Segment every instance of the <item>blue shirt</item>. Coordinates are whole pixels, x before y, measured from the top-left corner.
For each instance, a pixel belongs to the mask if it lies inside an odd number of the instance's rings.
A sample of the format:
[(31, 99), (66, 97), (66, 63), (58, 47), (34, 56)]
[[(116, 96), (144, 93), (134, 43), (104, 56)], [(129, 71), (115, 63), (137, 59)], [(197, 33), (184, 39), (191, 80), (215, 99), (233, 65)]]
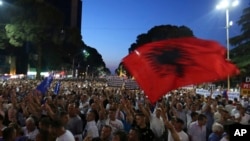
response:
[(220, 141), (222, 137), (217, 135), (218, 134), (212, 133), (211, 133), (208, 138), (208, 141)]

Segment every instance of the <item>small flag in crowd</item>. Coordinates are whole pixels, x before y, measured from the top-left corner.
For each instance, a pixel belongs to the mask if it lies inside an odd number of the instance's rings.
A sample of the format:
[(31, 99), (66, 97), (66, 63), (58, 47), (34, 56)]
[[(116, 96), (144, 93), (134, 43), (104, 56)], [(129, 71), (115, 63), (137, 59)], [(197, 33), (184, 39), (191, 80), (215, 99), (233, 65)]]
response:
[(51, 82), (52, 84), (53, 79), (53, 75), (51, 74), (43, 80), (37, 87), (36, 90), (40, 91), (43, 95), (45, 94), (50, 86)]
[(123, 63), (125, 67), (129, 72), (135, 79), (140, 87), (148, 97), (152, 103), (156, 102), (159, 98), (165, 94), (170, 91), (186, 85), (203, 83), (204, 82), (211, 82), (224, 79), (230, 76), (234, 75), (239, 74), (239, 70), (236, 66), (226, 59), (226, 48), (221, 45), (217, 42), (209, 40), (205, 40), (192, 37), (187, 37), (183, 38), (169, 39), (166, 40), (158, 41), (146, 44), (138, 48), (127, 56), (123, 58)]
[(124, 82), (123, 78), (122, 78), (118, 76), (109, 76), (107, 79), (107, 85), (110, 87), (122, 87), (124, 83)]
[(61, 82), (59, 81), (58, 81), (55, 86), (54, 90), (54, 94), (58, 95), (57, 94), (59, 93), (60, 89)]
[(228, 90), (224, 90), (222, 94), (223, 97), (228, 100)]

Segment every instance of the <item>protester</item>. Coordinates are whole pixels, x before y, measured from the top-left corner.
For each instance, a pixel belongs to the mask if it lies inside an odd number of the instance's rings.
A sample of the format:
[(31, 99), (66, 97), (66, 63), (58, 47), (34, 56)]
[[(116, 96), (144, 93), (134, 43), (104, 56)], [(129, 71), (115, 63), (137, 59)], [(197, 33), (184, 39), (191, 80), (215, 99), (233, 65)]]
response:
[(197, 121), (190, 124), (188, 131), (189, 137), (190, 137), (190, 141), (205, 141), (207, 137), (207, 132), (206, 125), (207, 119), (205, 115), (203, 114), (199, 114), (198, 117)]
[(111, 141), (112, 137), (111, 138), (112, 128), (108, 125), (104, 125), (101, 130), (100, 139), (100, 141)]
[(141, 136), (140, 135), (140, 140), (143, 141), (154, 141), (155, 137), (154, 133), (153, 132), (150, 128), (150, 126), (148, 126), (146, 122), (146, 118), (144, 114), (142, 113), (137, 113), (135, 117), (136, 122), (136, 126), (138, 129)]
[(27, 126), (23, 127), (22, 131), (23, 130), (25, 136), (27, 136), (28, 140), (32, 140), (34, 141), (36, 137), (39, 132), (38, 128), (37, 127), (36, 123), (33, 117), (30, 117), (26, 119), (26, 125)]
[(3, 132), (3, 139), (2, 137), (3, 141), (15, 141), (16, 137), (16, 131), (14, 127), (8, 127), (4, 129)]
[(99, 137), (99, 133), (96, 123), (95, 119), (97, 115), (97, 112), (94, 110), (92, 110), (88, 112), (87, 115), (86, 120), (87, 118), (87, 122), (84, 132), (84, 136), (87, 136), (88, 135), (92, 137), (92, 138), (96, 138)]
[(54, 119), (52, 122), (52, 134), (56, 137), (56, 141), (75, 141), (75, 137), (73, 135), (69, 130), (65, 129), (64, 125), (63, 124), (60, 119)]
[[(173, 125), (178, 135), (178, 136), (181, 140), (182, 141), (189, 141), (189, 138), (187, 133), (183, 131), (184, 127), (184, 123), (185, 124), (183, 120), (179, 118), (176, 118), (172, 120)], [(171, 133), (169, 133), (168, 140), (169, 141), (175, 141), (173, 138)]]
[[(201, 136), (201, 140), (208, 140), (210, 135), (213, 133), (212, 126), (217, 120), (223, 126), (233, 123), (249, 124), (249, 118), (245, 108), (247, 104), (245, 97), (235, 100), (237, 106), (233, 107), (231, 102), (217, 96), (214, 99), (211, 95), (206, 97), (196, 94), (194, 90), (183, 89), (179, 89), (169, 92), (168, 95), (161, 98), (155, 103), (150, 103), (146, 95), (139, 89), (134, 90), (124, 89), (124, 87), (115, 87), (107, 86), (107, 83), (96, 79), (84, 81), (83, 79), (62, 79), (59, 92), (55, 93), (51, 90), (56, 84), (53, 80), (49, 89), (44, 94), (37, 90), (38, 80), (16, 79), (10, 79), (3, 85), (0, 81), (0, 127), (3, 131), (7, 127), (15, 127), (16, 133), (16, 140), (20, 141), (22, 137), (30, 138), (30, 140), (46, 140), (53, 141), (63, 138), (70, 140), (87, 141), (105, 141), (118, 140), (119, 134), (114, 138), (113, 133), (123, 131), (128, 136), (128, 140), (151, 141), (160, 141), (175, 140), (186, 139), (186, 134), (190, 137), (190, 141), (199, 141), (197, 138)], [(84, 129), (89, 129), (90, 123), (96, 123), (95, 130), (85, 136)], [(57, 122), (47, 124), (45, 119)], [(180, 119), (180, 122), (174, 122), (174, 119)], [(228, 134), (222, 138), (228, 139)], [(222, 111), (216, 112), (217, 108)], [(19, 91), (15, 91), (18, 86)], [(198, 128), (203, 130), (195, 130)]]
[(121, 130), (118, 130), (114, 132), (113, 135), (112, 141), (128, 141), (127, 137), (127, 133), (125, 131)]
[(69, 119), (66, 125), (66, 129), (70, 131), (75, 137), (79, 141), (83, 140), (82, 139), (83, 128), (83, 124), (82, 120), (78, 114), (77, 113), (76, 107), (77, 107), (75, 103), (72, 102), (68, 104), (68, 110), (67, 108), (69, 115)]
[(140, 134), (137, 128), (131, 128), (128, 134), (128, 141), (140, 141)]
[(209, 141), (220, 141), (221, 140), (223, 136), (222, 136), (224, 132), (224, 130), (223, 126), (219, 123), (215, 122), (212, 127), (212, 133), (209, 135), (208, 140)]
[(116, 116), (116, 109), (114, 108), (110, 108), (108, 114), (108, 119), (106, 121), (106, 125), (107, 125), (111, 126), (112, 130), (112, 134), (113, 133), (119, 130), (123, 130), (124, 128), (124, 126), (122, 122), (120, 121), (122, 120), (117, 119)]

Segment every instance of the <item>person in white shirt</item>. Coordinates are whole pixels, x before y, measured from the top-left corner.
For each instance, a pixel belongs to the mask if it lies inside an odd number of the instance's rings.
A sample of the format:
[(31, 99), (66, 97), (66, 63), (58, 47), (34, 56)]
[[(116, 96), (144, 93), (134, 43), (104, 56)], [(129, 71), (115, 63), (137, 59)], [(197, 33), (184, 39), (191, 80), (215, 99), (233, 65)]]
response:
[(214, 122), (218, 122), (219, 124), (222, 120), (222, 113), (224, 109), (225, 108), (221, 105), (217, 105), (217, 111), (215, 112), (213, 118), (214, 116)]
[(230, 114), (232, 110), (233, 109), (236, 107), (233, 105), (233, 101), (232, 100), (228, 100), (228, 102), (225, 106), (225, 108)]
[[(180, 141), (189, 141), (189, 139), (188, 134), (183, 131), (184, 126), (184, 122), (183, 120), (179, 118), (174, 118), (176, 119), (173, 119), (172, 123), (179, 137)], [(170, 131), (167, 133), (169, 134), (168, 137), (168, 141), (174, 141), (173, 137), (172, 136)]]
[(81, 113), (81, 114), (85, 115), (87, 112), (89, 107), (90, 107), (89, 103), (89, 99), (87, 94), (82, 94), (84, 95), (81, 95), (79, 103), (79, 109)]
[(193, 122), (197, 121), (198, 117), (199, 114), (197, 112), (193, 112), (189, 115), (191, 116), (191, 121), (187, 123), (189, 124), (187, 126), (189, 129), (190, 124)]
[(151, 113), (150, 118), (149, 116), (150, 120), (150, 127), (154, 134), (155, 134), (155, 138), (158, 138), (156, 139), (161, 140), (161, 138), (165, 130), (164, 124), (163, 120), (161, 116), (162, 112), (162, 109), (160, 108), (156, 108), (155, 113)]
[(32, 117), (28, 117), (26, 120), (25, 125), (26, 126), (21, 129), (23, 130), (25, 137), (26, 135), (28, 139), (31, 140), (35, 140), (36, 137), (39, 132), (35, 123), (35, 121)]
[(146, 119), (148, 119), (150, 123), (150, 128), (152, 131), (154, 135), (154, 138), (158, 141), (162, 141), (163, 139), (163, 134), (165, 131), (164, 122), (162, 117), (164, 113), (163, 112), (161, 107), (162, 107), (161, 103), (158, 103), (156, 107), (155, 108), (153, 113), (152, 114), (150, 108), (150, 104), (147, 100), (146, 105), (146, 106), (142, 103), (138, 103), (138, 106), (139, 108), (146, 117)]
[(246, 95), (244, 95), (241, 100), (242, 101), (240, 101), (242, 106), (245, 108), (247, 108), (247, 107), (249, 103), (248, 96)]
[(188, 133), (190, 141), (205, 141), (207, 136), (207, 127), (206, 129), (207, 117), (203, 114), (199, 114), (198, 117), (197, 121), (191, 123), (188, 129)]
[(54, 119), (51, 123), (52, 131), (52, 133), (55, 137), (56, 135), (56, 141), (75, 141), (75, 138), (72, 133), (68, 130), (64, 128), (64, 125), (60, 119)]
[(105, 124), (106, 126), (106, 120), (107, 118), (105, 110), (102, 110), (98, 111), (99, 118), (97, 122), (97, 126), (99, 131), (100, 134), (102, 129), (102, 128)]
[(112, 108), (109, 109), (108, 119), (106, 121), (106, 125), (107, 125), (111, 126), (112, 130), (112, 135), (115, 131), (119, 130), (123, 130), (124, 129), (124, 125), (123, 125), (122, 121), (116, 118), (116, 109)]
[(99, 137), (99, 133), (95, 119), (98, 113), (96, 111), (92, 110), (87, 113), (87, 118), (86, 116), (87, 123), (84, 131), (84, 135), (82, 136), (86, 136), (87, 135), (93, 137), (91, 138), (95, 138)]
[(244, 125), (248, 125), (250, 122), (250, 115), (246, 113), (246, 108), (245, 107), (241, 107), (240, 110), (240, 117), (239, 122)]
[(232, 109), (231, 114), (232, 117), (237, 114), (239, 114), (239, 111), (242, 106), (240, 103), (237, 103), (234, 109)]

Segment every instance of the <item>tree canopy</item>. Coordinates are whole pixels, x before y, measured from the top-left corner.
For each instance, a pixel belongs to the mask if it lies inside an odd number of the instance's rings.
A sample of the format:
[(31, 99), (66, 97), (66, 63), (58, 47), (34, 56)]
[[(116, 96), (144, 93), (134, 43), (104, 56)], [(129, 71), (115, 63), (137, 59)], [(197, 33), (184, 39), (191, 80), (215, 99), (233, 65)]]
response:
[[(28, 56), (27, 62), (26, 66), (30, 65), (31, 68), (36, 68), (37, 74), (39, 79), (41, 70), (46, 71), (57, 70), (61, 70), (62, 68), (66, 70), (72, 70), (72, 62), (74, 55), (80, 52), (85, 49), (88, 50), (91, 59), (85, 60), (85, 64), (91, 65), (90, 69), (101, 68), (107, 72), (109, 72), (105, 64), (102, 59), (101, 55), (95, 49), (88, 46), (82, 41), (82, 37), (80, 31), (80, 29), (74, 26), (66, 25), (65, 24), (66, 17), (65, 17), (64, 13), (49, 1), (43, 0), (8, 0), (12, 4), (5, 9), (8, 13), (9, 17), (4, 19), (4, 31), (0, 33), (0, 46), (6, 50), (6, 46), (12, 46), (12, 48), (23, 48), (24, 56)], [(24, 60), (17, 60), (17, 62), (24, 62)], [(2, 20), (2, 16), (0, 16), (0, 20)], [(20, 53), (18, 49), (17, 54)]]
[(230, 39), (230, 44), (234, 46), (235, 46), (230, 52), (230, 57), (232, 60), (232, 61), (236, 63), (242, 71), (244, 75), (250, 75), (250, 7), (248, 7), (244, 9), (240, 18), (237, 22), (237, 23), (241, 28), (241, 34), (238, 35), (231, 38)]
[[(133, 51), (137, 48), (147, 43), (154, 42), (152, 41), (157, 41), (166, 39), (184, 37), (189, 37), (194, 36), (192, 30), (185, 26), (166, 25), (160, 25), (152, 28), (146, 33), (141, 34), (137, 36), (136, 42), (131, 44), (130, 48), (128, 49), (128, 53), (132, 52)], [(116, 69), (116, 73), (119, 75), (123, 75), (124, 73), (128, 75), (129, 75), (123, 67), (121, 63), (120, 63), (118, 67), (118, 69)]]

